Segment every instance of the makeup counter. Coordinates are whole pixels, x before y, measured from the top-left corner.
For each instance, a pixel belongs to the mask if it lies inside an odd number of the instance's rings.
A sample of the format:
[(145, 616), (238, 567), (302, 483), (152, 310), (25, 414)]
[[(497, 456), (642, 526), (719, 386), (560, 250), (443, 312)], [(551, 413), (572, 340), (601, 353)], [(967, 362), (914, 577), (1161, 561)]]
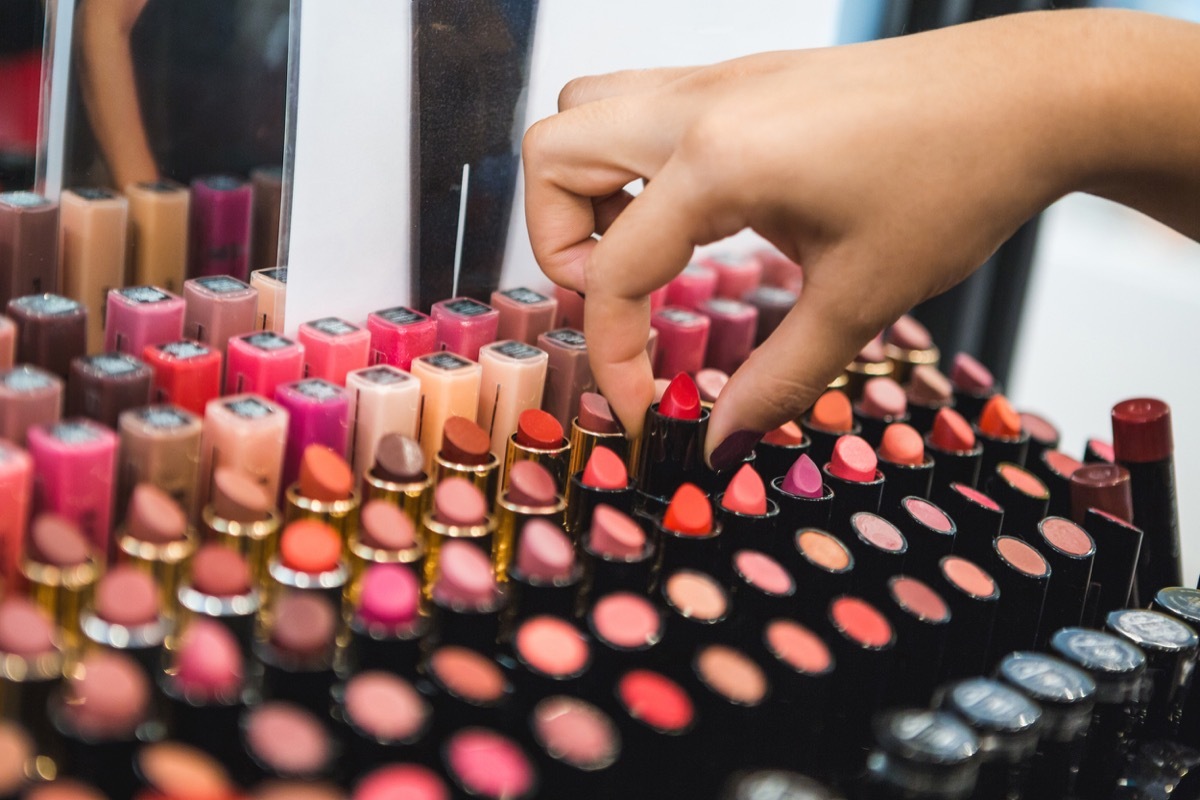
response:
[(771, 251), (697, 260), (654, 296), (650, 352), (659, 390), (640, 439), (628, 439), (591, 377), (579, 295), (519, 287), (417, 307), (382, 308), (361, 320), (314, 319), (283, 335), (287, 268), (252, 269), (249, 220), (258, 188), (226, 177), (132, 193), (65, 192), (60, 204), (24, 193), (0, 196), (0, 573), (0, 797), (61, 798), (614, 798), (1198, 798), (1200, 690), (1190, 691), (1197, 656), (1200, 595), (1181, 576), (1169, 407), (1158, 399), (1132, 399), (1112, 406), (1113, 441), (1093, 441), (1079, 460), (1061, 451), (1053, 422), (1013, 408), (983, 364), (961, 352), (947, 363), (921, 324), (904, 316), (872, 342), (802, 417), (762, 436), (747, 459), (714, 473), (702, 459), (709, 410), (729, 375), (774, 328), (802, 291), (802, 270)]

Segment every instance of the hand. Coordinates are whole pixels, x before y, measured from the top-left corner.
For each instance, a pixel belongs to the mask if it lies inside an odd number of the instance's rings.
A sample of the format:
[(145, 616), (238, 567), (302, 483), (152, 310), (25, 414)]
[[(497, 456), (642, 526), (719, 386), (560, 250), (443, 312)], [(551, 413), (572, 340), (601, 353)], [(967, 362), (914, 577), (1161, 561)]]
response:
[[(644, 350), (650, 317), (647, 295), (679, 273), (698, 246), (751, 227), (805, 268), (802, 298), (774, 334), (733, 375), (713, 409), (705, 452), (715, 467), (741, 459), (759, 435), (798, 415), (879, 330), (920, 301), (944, 291), (969, 275), (1024, 221), (1068, 190), (1118, 186), (1107, 169), (1126, 132), (1107, 118), (1115, 97), (1106, 78), (1115, 68), (1105, 41), (1164, 47), (1158, 20), (1134, 13), (1082, 11), (1023, 14), (908, 37), (830, 49), (760, 54), (707, 67), (625, 72), (571, 81), (559, 95), (560, 113), (534, 125), (525, 137), (526, 213), (535, 257), (552, 281), (586, 294), (585, 330), (596, 380), (631, 434), (639, 432), (653, 393), (651, 367)], [(637, 178), (651, 179), (635, 199), (621, 189)], [(1195, 29), (1169, 43), (1195, 48)]]

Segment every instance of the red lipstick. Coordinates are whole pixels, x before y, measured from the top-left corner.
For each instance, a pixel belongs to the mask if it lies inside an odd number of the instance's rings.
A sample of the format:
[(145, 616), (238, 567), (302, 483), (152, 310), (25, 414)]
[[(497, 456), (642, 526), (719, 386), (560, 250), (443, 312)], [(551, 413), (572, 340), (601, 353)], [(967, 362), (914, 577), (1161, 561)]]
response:
[(710, 412), (701, 405), (698, 388), (688, 375), (679, 372), (671, 382), (659, 402), (652, 405), (648, 411), (643, 435), (638, 473), (638, 487), (648, 512), (653, 514), (666, 509), (672, 495), (684, 483), (701, 483), (707, 470), (703, 458), (703, 447)]

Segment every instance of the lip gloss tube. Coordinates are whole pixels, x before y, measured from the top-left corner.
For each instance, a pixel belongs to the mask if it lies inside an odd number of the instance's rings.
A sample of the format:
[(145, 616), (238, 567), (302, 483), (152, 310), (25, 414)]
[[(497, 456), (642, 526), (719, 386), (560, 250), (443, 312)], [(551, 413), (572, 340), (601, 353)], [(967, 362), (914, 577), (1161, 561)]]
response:
[(68, 416), (84, 416), (97, 421), (115, 430), (119, 415), (126, 410), (146, 405), (150, 402), (152, 373), (149, 367), (137, 358), (117, 353), (106, 353), (77, 358), (72, 363), (68, 388), (66, 412)]
[(288, 267), (275, 267), (256, 270), (250, 275), (249, 284), (258, 291), (255, 329), (280, 333), (284, 330), (288, 271)]
[(55, 512), (77, 523), (99, 552), (109, 553), (113, 517), (118, 439), (111, 430), (91, 420), (75, 418), (47, 426), (35, 426), (28, 430), (28, 448), (33, 460), (39, 508), (43, 511)]
[(119, 509), (123, 512), (134, 486), (143, 483), (154, 485), (167, 494), (181, 506), (190, 519), (199, 512), (196, 497), (202, 424), (199, 417), (179, 407), (170, 405), (150, 405), (126, 411), (120, 415), (117, 427), (120, 439), (119, 486)]
[(253, 200), (250, 269), (254, 270), (278, 266), (278, 252), (282, 206), (282, 189), (283, 171), (281, 166), (264, 166), (251, 170), (250, 177), (252, 186)]
[(182, 298), (154, 286), (143, 285), (109, 290), (106, 299), (106, 307), (104, 350), (112, 352), (119, 352), (139, 356), (147, 346), (175, 341), (182, 337), (186, 305)]
[(410, 370), (412, 362), (417, 357), (435, 352), (438, 348), (437, 339), (437, 323), (421, 312), (402, 306), (398, 306), (370, 313), (367, 318), (367, 327), (371, 337), (370, 364), (387, 364), (403, 370)]
[(241, 281), (227, 276), (212, 276), (185, 281), (183, 294), (186, 304), (186, 309), (183, 337), (201, 342), (224, 354), (229, 339), (235, 335), (247, 333), (255, 330), (258, 296), (257, 290)]
[(58, 422), (62, 415), (64, 387), (63, 383), (57, 376), (36, 367), (22, 364), (0, 375), (0, 438), (6, 439), (20, 446), (25, 446), (27, 429), (35, 425), (50, 425)]
[(758, 310), (753, 306), (736, 300), (717, 298), (708, 301), (697, 309), (710, 320), (710, 330), (704, 362), (707, 367), (720, 370), (731, 376), (746, 359), (754, 347), (758, 321)]
[(351, 371), (346, 376), (346, 389), (350, 396), (348, 423), (350, 459), (356, 475), (365, 475), (375, 463), (379, 442), (386, 434), (395, 433), (416, 439), (420, 410), (421, 382), (407, 372), (387, 364)]
[(467, 297), (457, 297), (433, 304), (430, 317), (437, 323), (437, 336), (439, 349), (448, 351), (472, 360), (478, 360), (480, 348), (496, 340), (500, 316), (499, 312), (490, 306)]
[(674, 278), (666, 285), (666, 306), (676, 306), (697, 311), (717, 294), (718, 275), (716, 269), (705, 263), (694, 262), (689, 264)]
[(412, 373), (420, 382), (422, 409), (419, 429), (421, 446), (427, 460), (426, 472), (432, 472), (435, 456), (441, 450), (443, 430), (448, 419), (454, 415), (474, 419), (478, 406), (482, 369), (479, 364), (449, 352), (437, 352), (415, 358), (412, 363)]
[(201, 445), (201, 464), (198, 502), (202, 507), (209, 502), (214, 473), (218, 468), (227, 467), (247, 475), (267, 490), (271, 498), (278, 498), (288, 427), (288, 412), (280, 406), (259, 396), (247, 394), (222, 398), (208, 402), (205, 411)]
[(555, 327), (555, 318), (558, 306), (557, 300), (528, 288), (521, 287), (507, 290), (498, 290), (492, 293), (490, 303), (500, 314), (497, 336), (499, 340), (515, 340), (530, 345), (536, 345), (539, 336)]
[(0, 371), (10, 370), (14, 364), (16, 337), (16, 328), (13, 322), (4, 315), (0, 313)]
[(708, 317), (684, 307), (669, 305), (651, 315), (651, 325), (659, 331), (659, 341), (654, 368), (654, 376), (669, 379), (680, 373), (694, 374), (703, 368), (705, 354), (708, 347), (711, 324)]
[(128, 201), (122, 196), (103, 188), (64, 189), (60, 199), (59, 250), (61, 280), (64, 293), (101, 312), (91, 314), (88, 323), (88, 347), (90, 351), (100, 350), (104, 339), (104, 308), (108, 291), (125, 284), (126, 235), (128, 227)]
[(36, 365), (54, 373), (64, 380), (69, 376), (71, 360), (87, 353), (87, 309), (80, 303), (59, 295), (43, 294), (15, 298), (8, 303), (7, 314), (17, 326), (16, 362)]
[(297, 340), (305, 349), (303, 376), (310, 378), (320, 378), (341, 386), (345, 384), (347, 372), (367, 367), (370, 348), (370, 332), (333, 316), (300, 324), (297, 334)]
[(349, 397), (343, 388), (318, 378), (310, 378), (280, 385), (275, 392), (275, 402), (289, 413), (289, 432), (282, 481), (285, 486), (291, 486), (299, 477), (301, 457), (310, 445), (317, 444), (329, 448), (340, 455), (346, 452)]
[(775, 330), (795, 305), (798, 300), (798, 294), (790, 289), (763, 285), (745, 294), (739, 299), (756, 308), (758, 315), (755, 344), (762, 344)]
[(302, 377), (304, 350), (303, 346), (272, 331), (261, 331), (233, 337), (229, 340), (227, 352), (225, 388), (226, 394), (253, 393), (266, 397), (274, 397), (277, 387), (281, 384), (297, 380)]
[(41, 195), (26, 191), (0, 192), (0, 301), (6, 304), (12, 299), (26, 295), (59, 291), (58, 250), (59, 204)]
[(538, 336), (538, 347), (547, 352), (549, 358), (545, 388), (541, 408), (554, 416), (566, 430), (572, 419), (578, 414), (580, 398), (583, 393), (595, 390), (595, 384), (588, 359), (586, 340), (582, 332), (569, 328), (559, 328)]
[(142, 359), (152, 369), (151, 401), (158, 403), (172, 403), (195, 414), (203, 414), (208, 402), (220, 396), (223, 359), (220, 352), (196, 341), (184, 339), (161, 344), (149, 345), (142, 351)]
[(505, 455), (509, 438), (517, 429), (519, 416), (527, 410), (541, 407), (549, 357), (544, 351), (520, 341), (507, 340), (486, 345), (480, 349), (481, 383), (477, 421), (490, 434), (492, 453), (499, 459)]
[(0, 438), (0, 508), (6, 509), (0, 516), (0, 573), (6, 587), (15, 587), (24, 548), (26, 529), (29, 519), (33, 488), (33, 463), (29, 454), (18, 447)]
[[(569, 328), (582, 330), (583, 326), (585, 300), (582, 294), (555, 284), (553, 290), (557, 304), (554, 324), (554, 328)], [(655, 295), (661, 299), (665, 298), (666, 288), (662, 288), (651, 293), (651, 303), (654, 308), (661, 306), (661, 302), (656, 305)]]
[(168, 180), (132, 184), (123, 191), (129, 202), (129, 273), (133, 282), (139, 284), (161, 286), (172, 292), (180, 291), (187, 274), (187, 247), (190, 201), (190, 193), (186, 187)]
[(762, 282), (764, 268), (762, 260), (755, 254), (748, 253), (736, 255), (715, 255), (702, 258), (698, 263), (713, 269), (717, 276), (715, 296), (719, 298), (738, 300), (759, 287)]
[(194, 276), (228, 275), (244, 281), (247, 277), (252, 207), (252, 189), (249, 183), (230, 175), (214, 175), (197, 178), (191, 182), (192, 197), (189, 242), (189, 273)]

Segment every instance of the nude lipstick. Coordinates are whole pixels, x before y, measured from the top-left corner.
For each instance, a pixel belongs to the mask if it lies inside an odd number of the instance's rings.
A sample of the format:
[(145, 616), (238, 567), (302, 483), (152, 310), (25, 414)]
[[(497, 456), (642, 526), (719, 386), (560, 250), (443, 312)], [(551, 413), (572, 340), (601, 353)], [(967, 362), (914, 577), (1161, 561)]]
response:
[(595, 383), (588, 359), (586, 340), (581, 331), (567, 327), (561, 327), (538, 336), (537, 346), (548, 354), (549, 358), (545, 390), (543, 397), (542, 408), (553, 415), (565, 429), (570, 425), (572, 420), (579, 412), (580, 397), (584, 392), (595, 391)]
[(146, 572), (130, 564), (122, 564), (112, 569), (99, 580), (90, 606), (82, 610), (79, 622), (83, 638), (91, 647), (120, 652), (132, 658), (150, 681), (161, 671), (165, 641), (172, 628), (172, 619), (160, 611), (161, 594), (155, 580)]
[(888, 694), (894, 702), (918, 705), (927, 705), (943, 670), (943, 662), (951, 629), (952, 613), (949, 605), (940, 593), (921, 580), (905, 574), (897, 574), (887, 580), (885, 596), (880, 605), (896, 627), (897, 636), (908, 644), (897, 651), (894, 676), (890, 683)]
[[(441, 548), (449, 541), (464, 540), (476, 547), (490, 559), (494, 544), (496, 521), (488, 512), (489, 505), (484, 495), (475, 485), (463, 478), (449, 477), (437, 484), (433, 494), (432, 508), (422, 517), (422, 534), (426, 550), (422, 588), (427, 600), (440, 573)], [(494, 584), (494, 574), (488, 577)], [(474, 571), (469, 569), (469, 574), (474, 575)], [(468, 561), (468, 568), (474, 562)]]
[(20, 364), (0, 375), (0, 438), (5, 438), (19, 446), (25, 446), (28, 429), (36, 425), (48, 426), (58, 422), (61, 416), (64, 403), (64, 390), (63, 381), (55, 375), (39, 368)]
[(901, 385), (887, 376), (868, 380), (864, 385), (861, 397), (853, 406), (854, 418), (862, 427), (862, 438), (866, 439), (873, 447), (878, 447), (886, 428), (895, 423), (904, 423), (908, 421), (907, 398)]
[(510, 590), (514, 594), (510, 606), (512, 612), (510, 624), (540, 614), (573, 619), (578, 592), (582, 577), (582, 564), (576, 559), (574, 546), (560, 526), (547, 519), (535, 517), (529, 520), (520, 528), (513, 550), (513, 557), (507, 571)]
[(118, 508), (123, 515), (133, 488), (143, 482), (153, 484), (169, 495), (183, 508), (189, 519), (197, 518), (199, 511), (196, 501), (202, 421), (194, 415), (171, 405), (150, 405), (125, 411), (119, 418), (120, 450)]
[(1048, 633), (1058, 629), (1053, 608), (1048, 608), (1048, 589), (1060, 578), (1045, 557), (1035, 548), (1023, 540), (1008, 536), (1000, 536), (993, 541), (993, 556), (989, 565), (999, 587), (1000, 597), (993, 634), (994, 651), (998, 653), (1035, 649), (1050, 637)]
[(357, 601), (360, 593), (362, 576), (369, 567), (376, 564), (402, 564), (417, 575), (422, 573), (425, 550), (423, 542), (418, 538), (414, 521), (397, 506), (385, 500), (378, 499), (366, 503), (361, 510), (358, 530), (350, 534), (347, 544), (351, 574), (351, 581), (348, 600), (352, 605)]
[(287, 267), (274, 267), (252, 271), (249, 277), (250, 286), (257, 291), (256, 318), (254, 329), (282, 333), (285, 327), (286, 298), (289, 272)]
[(0, 603), (0, 655), (8, 667), (0, 675), (0, 687), (5, 697), (5, 717), (21, 724), (34, 738), (38, 755), (51, 759), (57, 755), (60, 743), (46, 712), (51, 697), (60, 684), (63, 672), (64, 660), (62, 645), (52, 619), (30, 600), (19, 596), (10, 596)]
[(124, 192), (129, 202), (129, 231), (128, 235), (130, 275), (133, 283), (160, 286), (171, 292), (181, 291), (187, 272), (187, 246), (190, 194), (187, 188), (171, 181), (160, 181), (136, 183), (124, 188)]
[(356, 475), (365, 475), (376, 461), (376, 453), (384, 438), (390, 434), (402, 435), (411, 439), (417, 438), (420, 418), (420, 382), (407, 372), (388, 365), (381, 365), (349, 372), (346, 377), (346, 389), (351, 399), (348, 417), (350, 458)]
[(21, 574), (28, 588), (28, 598), (59, 627), (67, 653), (73, 655), (81, 644), (80, 615), (82, 610), (91, 605), (94, 589), (102, 568), (103, 560), (78, 524), (63, 516), (52, 513), (42, 513), (33, 519), (24, 558), (21, 564)]
[(887, 357), (885, 347), (881, 336), (877, 336), (866, 344), (846, 368), (847, 382), (845, 390), (852, 401), (860, 400), (866, 384), (869, 380), (880, 377), (893, 377), (893, 364)]
[(984, 404), (999, 391), (992, 373), (979, 361), (968, 353), (960, 352), (955, 355), (949, 376), (954, 388), (955, 407), (962, 416), (968, 419), (976, 419), (982, 411)]
[(854, 559), (854, 589), (857, 594), (872, 602), (882, 603), (885, 599), (888, 579), (895, 575), (902, 574), (909, 550), (909, 543), (896, 525), (879, 515), (864, 511), (855, 513), (850, 520), (851, 534), (845, 542)]
[(338, 630), (340, 623), (337, 607), (329, 598), (329, 594), (296, 588), (285, 589), (272, 601), (265, 623), (265, 634), (255, 644), (255, 656), (262, 668), (262, 692), (265, 699), (293, 703), (314, 713), (325, 714), (328, 708), (330, 690), (335, 681), (334, 662)]
[(198, 341), (221, 353), (225, 353), (229, 339), (236, 335), (251, 333), (257, 328), (255, 322), (257, 311), (258, 291), (241, 280), (227, 276), (214, 276), (191, 279), (185, 282), (183, 291), (186, 307), (183, 336), (188, 339)]
[(1014, 464), (1001, 462), (990, 476), (981, 476), (981, 482), (986, 479), (988, 492), (1005, 510), (1002, 528), (1003, 533), (1025, 537), (1048, 512), (1049, 492), (1043, 483), (1032, 473)]
[(658, 548), (632, 516), (612, 506), (600, 503), (594, 510), (590, 527), (580, 532), (579, 547), (584, 568), (583, 584), (580, 588), (580, 602), (605, 596), (614, 592), (631, 592), (646, 595), (654, 583)]
[(431, 634), (436, 642), (467, 647), (483, 653), (492, 652), (499, 638), (501, 617), (509, 601), (508, 588), (497, 583), (490, 555), (468, 540), (451, 538), (440, 546), (437, 556), (437, 569), (431, 591)]
[(432, 722), (432, 710), (427, 700), (406, 679), (381, 671), (363, 671), (334, 688), (334, 723), (340, 739), (345, 745), (341, 767), (352, 775), (362, 775), (377, 767), (396, 762), (429, 761), (430, 743), (425, 739)]
[(652, 405), (648, 411), (642, 439), (641, 456), (638, 472), (638, 487), (644, 504), (652, 511), (665, 509), (671, 496), (683, 483), (702, 481), (704, 467), (703, 448), (709, 414), (701, 405), (695, 382), (684, 373), (674, 377), (660, 401)]
[(585, 392), (580, 397), (578, 415), (571, 422), (570, 442), (571, 446), (568, 473), (574, 475), (583, 469), (595, 448), (602, 445), (623, 459), (632, 470), (637, 464), (635, 449), (627, 438), (608, 401), (601, 395), (594, 392)]
[(141, 484), (135, 487), (131, 495), (124, 526), (117, 531), (116, 544), (120, 559), (136, 565), (154, 577), (162, 592), (162, 605), (172, 617), (178, 605), (177, 594), (180, 583), (188, 573), (192, 557), (198, 545), (198, 537), (179, 505), (169, 496), (152, 484)]
[(905, 386), (911, 425), (923, 435), (931, 430), (935, 416), (940, 409), (954, 406), (954, 399), (952, 385), (948, 379), (934, 367), (926, 365), (920, 365), (914, 368), (908, 381)]
[[(956, 552), (961, 554), (963, 549), (959, 543), (960, 532), (953, 519), (939, 507), (930, 501), (912, 496), (903, 499), (890, 517), (905, 538), (910, 548), (905, 561), (905, 571), (929, 583), (936, 583), (941, 559)], [(990, 540), (983, 552), (990, 558)]]
[(1000, 589), (991, 575), (974, 562), (956, 555), (942, 557), (939, 566), (938, 580), (933, 587), (947, 598), (953, 622), (949, 629), (946, 654), (942, 667), (943, 678), (963, 678), (983, 673), (991, 664), (992, 640), (995, 619), (1000, 598)]
[(1045, 557), (1053, 574), (1047, 594), (1039, 645), (1044, 645), (1051, 635), (1060, 628), (1079, 626), (1083, 619), (1085, 600), (1092, 580), (1093, 564), (1097, 548), (1091, 537), (1083, 528), (1069, 520), (1059, 517), (1047, 517), (1036, 523), (1036, 535), (1026, 534), (1025, 539)]
[(557, 489), (558, 485), (551, 473), (538, 462), (523, 460), (515, 463), (510, 471), (508, 485), (498, 498), (495, 505), (497, 525), (492, 556), (498, 580), (503, 581), (507, 579), (507, 571), (515, 552), (515, 542), (518, 532), (523, 530), (531, 520), (539, 519), (561, 526), (566, 505), (565, 501)]
[(262, 599), (248, 560), (235, 550), (215, 541), (200, 547), (195, 553), (190, 566), (190, 573), (180, 584), (177, 591), (178, 612), (177, 629), (182, 631), (200, 620), (221, 625), (233, 636), (244, 657), (249, 658), (262, 603)]
[(279, 495), (288, 424), (288, 413), (279, 406), (256, 395), (248, 394), (221, 398), (211, 402), (206, 406), (202, 433), (199, 501), (206, 504), (213, 495), (211, 484), (218, 469), (225, 467), (244, 474), (265, 488), (272, 501)]
[(439, 352), (416, 357), (412, 363), (412, 374), (420, 381), (421, 401), (421, 416), (418, 430), (422, 449), (429, 461), (427, 467), (431, 472), (434, 468), (435, 458), (442, 448), (444, 429), (451, 417), (461, 417), (472, 422), (477, 411), (482, 371), (478, 363), (447, 352)]

